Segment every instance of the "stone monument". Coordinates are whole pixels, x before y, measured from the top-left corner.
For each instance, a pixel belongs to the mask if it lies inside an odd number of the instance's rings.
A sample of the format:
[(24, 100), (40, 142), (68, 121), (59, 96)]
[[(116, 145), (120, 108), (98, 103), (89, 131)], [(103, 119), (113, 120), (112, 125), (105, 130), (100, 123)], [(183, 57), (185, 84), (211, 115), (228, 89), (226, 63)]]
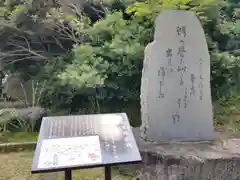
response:
[(198, 19), (193, 12), (179, 11), (164, 11), (157, 17), (154, 37), (154, 41), (146, 47), (145, 52), (144, 64), (142, 73), (141, 96), (141, 108), (142, 118), (141, 135), (144, 139), (155, 142), (172, 140), (177, 141), (188, 141), (213, 140), (213, 119), (211, 95), (210, 84), (210, 57), (203, 29)]
[(146, 46), (145, 53), (145, 57), (142, 75), (141, 94), (141, 102), (142, 124), (140, 128), (132, 128), (143, 160), (143, 162), (137, 166), (130, 165), (122, 171), (128, 174), (138, 176), (138, 180), (213, 180), (235, 180), (240, 179), (240, 139), (228, 136), (228, 134), (213, 132), (212, 107), (210, 85), (210, 59), (206, 42), (202, 26), (193, 12), (181, 11), (164, 11), (157, 17), (155, 30), (154, 41)]

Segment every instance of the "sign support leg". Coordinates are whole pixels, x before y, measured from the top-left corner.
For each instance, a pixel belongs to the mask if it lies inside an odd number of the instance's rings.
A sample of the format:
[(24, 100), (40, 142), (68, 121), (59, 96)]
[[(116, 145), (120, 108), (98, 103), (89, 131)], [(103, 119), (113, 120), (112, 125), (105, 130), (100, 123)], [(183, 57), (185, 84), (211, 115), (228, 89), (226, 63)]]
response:
[(110, 165), (106, 165), (104, 169), (105, 173), (105, 180), (111, 180), (111, 166)]
[(65, 180), (72, 180), (72, 171), (70, 170), (65, 170)]

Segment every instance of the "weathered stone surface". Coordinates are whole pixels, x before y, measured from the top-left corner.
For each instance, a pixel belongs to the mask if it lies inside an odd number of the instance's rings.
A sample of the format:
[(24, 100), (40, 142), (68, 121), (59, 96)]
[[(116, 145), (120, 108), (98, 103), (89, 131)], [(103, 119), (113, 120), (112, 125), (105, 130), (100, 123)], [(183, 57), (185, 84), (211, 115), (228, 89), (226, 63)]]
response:
[(129, 165), (122, 169), (128, 174), (133, 175), (138, 174), (138, 178), (141, 180), (149, 180), (147, 179), (156, 180), (236, 180), (240, 179), (240, 139), (227, 138), (227, 137), (216, 134), (217, 136), (215, 141), (203, 142), (186, 142), (156, 143), (146, 142), (140, 138), (140, 131), (138, 128), (134, 128), (133, 131), (143, 159), (143, 163), (135, 165)]
[(145, 50), (145, 54), (144, 65), (142, 73), (141, 96), (141, 104), (142, 124), (141, 129), (143, 138), (154, 142), (171, 140), (182, 141), (212, 140), (213, 134), (212, 107), (210, 85), (210, 58), (206, 41), (203, 29), (199, 21), (193, 12), (179, 11), (165, 11), (160, 14), (156, 20), (156, 26), (155, 30), (154, 41), (147, 46)]

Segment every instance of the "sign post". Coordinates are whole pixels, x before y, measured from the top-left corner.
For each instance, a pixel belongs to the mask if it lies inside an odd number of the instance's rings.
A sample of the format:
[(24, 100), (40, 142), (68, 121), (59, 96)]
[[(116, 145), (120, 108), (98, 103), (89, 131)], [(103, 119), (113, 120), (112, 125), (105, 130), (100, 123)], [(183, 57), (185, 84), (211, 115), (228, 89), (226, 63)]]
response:
[(65, 180), (72, 180), (72, 171), (70, 170), (65, 170), (64, 176), (65, 174)]
[(118, 113), (116, 114), (100, 114), (90, 115), (66, 116), (44, 117), (41, 126), (32, 166), (32, 173), (42, 173), (64, 171), (65, 173), (65, 180), (72, 180), (72, 170), (81, 169), (100, 167), (105, 167), (105, 180), (111, 180), (111, 165), (127, 164), (141, 162), (141, 157), (126, 114), (124, 113)]
[(104, 173), (105, 171), (105, 180), (111, 180), (111, 167), (112, 166), (109, 165), (105, 166)]

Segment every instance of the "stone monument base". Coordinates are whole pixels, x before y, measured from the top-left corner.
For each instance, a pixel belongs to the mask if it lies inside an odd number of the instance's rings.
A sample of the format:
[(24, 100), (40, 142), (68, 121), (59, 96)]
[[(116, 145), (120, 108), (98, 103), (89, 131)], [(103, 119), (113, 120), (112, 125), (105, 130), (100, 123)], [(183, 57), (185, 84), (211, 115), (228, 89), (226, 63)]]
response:
[(129, 175), (137, 176), (136, 179), (143, 180), (240, 180), (240, 139), (223, 136), (222, 134), (216, 134), (217, 136), (215, 140), (210, 142), (170, 142), (158, 143), (146, 142), (140, 138), (140, 132), (139, 128), (132, 128), (143, 159), (142, 163), (135, 165), (127, 165), (121, 168), (123, 172)]

